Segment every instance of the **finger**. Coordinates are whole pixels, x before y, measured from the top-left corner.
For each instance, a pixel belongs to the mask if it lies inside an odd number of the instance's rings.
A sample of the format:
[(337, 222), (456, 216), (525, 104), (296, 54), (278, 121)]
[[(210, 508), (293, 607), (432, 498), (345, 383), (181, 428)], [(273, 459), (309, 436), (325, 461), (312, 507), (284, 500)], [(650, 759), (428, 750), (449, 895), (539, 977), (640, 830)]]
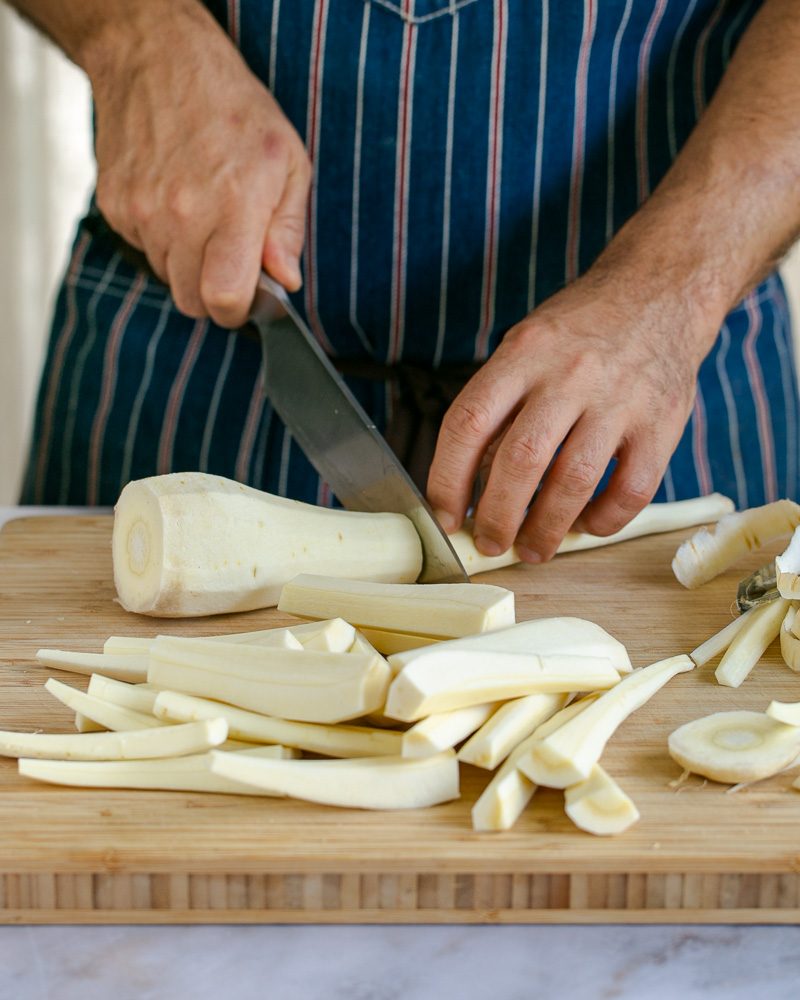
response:
[(263, 266), (274, 278), (290, 291), (297, 291), (303, 283), (299, 265), (304, 239), (308, 196), (311, 178), (311, 170), (304, 158), (294, 165), (288, 174), (282, 197), (271, 218), (263, 248)]
[(492, 442), (504, 428), (519, 402), (524, 386), (517, 378), (509, 377), (490, 362), (473, 377), (449, 407), (442, 421), (427, 482), (427, 497), (444, 529), (453, 532), (462, 524), (472, 497), (472, 488), (483, 455)]
[(654, 434), (640, 436), (626, 443), (619, 452), (617, 465), (604, 491), (596, 498), (590, 502), (579, 518), (579, 529), (600, 536), (610, 535), (620, 530), (651, 501), (657, 490), (678, 439), (664, 439)]
[(185, 315), (197, 319), (204, 317), (208, 314), (200, 293), (200, 277), (203, 259), (202, 252), (202, 244), (187, 241), (172, 245), (165, 254), (164, 268), (172, 296), (179, 311)]
[(500, 554), (512, 545), (534, 493), (557, 449), (581, 414), (581, 404), (572, 393), (569, 398), (536, 397), (525, 406), (508, 431), (493, 461), (486, 489), (478, 504), (474, 528), (476, 547), (486, 555)]
[(547, 560), (554, 555), (562, 539), (591, 498), (617, 448), (623, 430), (621, 426), (598, 426), (596, 419), (584, 414), (572, 430), (544, 480), (542, 488), (535, 498), (517, 536), (517, 550), (525, 561), (534, 563)]
[(233, 214), (219, 223), (205, 244), (199, 283), (200, 296), (207, 312), (218, 325), (228, 329), (236, 329), (246, 322), (255, 293), (261, 266), (261, 248), (263, 244), (263, 219), (255, 213), (247, 217)]

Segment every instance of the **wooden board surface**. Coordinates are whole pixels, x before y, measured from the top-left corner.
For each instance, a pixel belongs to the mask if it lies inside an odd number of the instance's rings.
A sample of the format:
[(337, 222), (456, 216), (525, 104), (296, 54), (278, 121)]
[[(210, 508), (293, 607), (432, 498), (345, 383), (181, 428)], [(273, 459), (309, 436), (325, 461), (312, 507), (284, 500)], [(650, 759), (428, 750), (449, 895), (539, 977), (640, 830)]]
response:
[[(775, 647), (739, 691), (717, 686), (710, 666), (679, 677), (622, 726), (606, 751), (602, 763), (636, 802), (643, 819), (621, 837), (599, 838), (580, 832), (564, 817), (562, 793), (541, 789), (512, 832), (476, 835), (470, 828), (470, 808), (488, 779), (487, 772), (462, 767), (462, 800), (423, 811), (383, 813), (327, 808), (299, 802), (195, 794), (77, 790), (36, 784), (19, 778), (14, 761), (0, 759), (0, 922), (186, 921), (743, 921), (796, 922), (800, 917), (800, 797), (784, 774), (730, 796), (723, 786), (693, 778), (678, 789), (670, 786), (681, 770), (666, 755), (666, 736), (676, 726), (710, 712), (734, 708), (764, 709), (771, 698), (800, 701), (800, 675), (788, 671)], [(52, 518), (11, 521), (0, 534), (0, 729), (70, 731), (72, 716), (41, 688), (49, 674), (82, 686), (78, 677), (37, 667), (32, 656), (40, 646), (99, 651), (107, 635), (209, 634), (286, 624), (290, 619), (274, 610), (199, 620), (161, 621), (129, 615), (113, 602), (109, 518)], [(683, 532), (559, 558), (547, 566), (496, 571), (483, 579), (515, 589), (518, 620), (561, 614), (586, 617), (601, 624), (626, 644), (635, 666), (690, 649), (727, 622), (737, 579), (752, 568), (745, 563), (698, 591), (687, 592), (671, 577), (670, 560)]]

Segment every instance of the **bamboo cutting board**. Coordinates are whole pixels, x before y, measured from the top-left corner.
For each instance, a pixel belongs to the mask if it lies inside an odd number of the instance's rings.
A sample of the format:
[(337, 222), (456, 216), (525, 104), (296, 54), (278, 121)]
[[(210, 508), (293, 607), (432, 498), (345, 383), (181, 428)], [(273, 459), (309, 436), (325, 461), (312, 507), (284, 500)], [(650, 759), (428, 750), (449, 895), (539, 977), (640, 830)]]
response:
[[(512, 832), (475, 835), (470, 826), (470, 807), (488, 779), (486, 772), (464, 767), (461, 801), (423, 811), (384, 813), (339, 810), (293, 801), (190, 794), (65, 789), (22, 780), (13, 761), (0, 759), (0, 921), (5, 922), (630, 922), (796, 922), (800, 916), (800, 797), (784, 774), (730, 796), (723, 786), (693, 778), (675, 789), (679, 769), (666, 754), (666, 736), (677, 725), (712, 711), (736, 708), (764, 709), (771, 698), (800, 701), (800, 677), (782, 665), (776, 646), (739, 691), (716, 686), (711, 666), (680, 676), (622, 726), (604, 755), (603, 764), (635, 800), (643, 819), (622, 836), (601, 839), (576, 830), (564, 816), (561, 793), (541, 789)], [(0, 533), (0, 728), (71, 730), (72, 716), (41, 688), (49, 673), (84, 687), (85, 681), (34, 665), (32, 656), (42, 646), (98, 651), (109, 634), (208, 634), (285, 624), (290, 619), (274, 610), (194, 621), (158, 621), (128, 615), (114, 603), (110, 554), (111, 519), (53, 517), (12, 522)], [(686, 592), (673, 579), (669, 565), (682, 532), (560, 558), (545, 567), (506, 569), (484, 578), (516, 590), (518, 620), (558, 614), (583, 616), (599, 622), (627, 645), (635, 666), (690, 649), (727, 622), (736, 580), (751, 568), (746, 563), (698, 591)]]

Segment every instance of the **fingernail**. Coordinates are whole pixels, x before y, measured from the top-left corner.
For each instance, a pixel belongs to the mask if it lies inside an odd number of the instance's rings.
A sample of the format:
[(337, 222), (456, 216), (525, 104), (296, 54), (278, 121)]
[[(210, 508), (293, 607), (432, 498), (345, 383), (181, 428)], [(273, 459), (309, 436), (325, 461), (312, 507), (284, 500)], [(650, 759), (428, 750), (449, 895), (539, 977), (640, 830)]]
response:
[(474, 537), (475, 545), (482, 554), (492, 557), (501, 555), (504, 550), (500, 544), (486, 536), (478, 535)]
[(435, 518), (446, 533), (450, 534), (456, 531), (459, 526), (454, 516), (450, 513), (442, 509), (435, 509), (433, 512)]
[(537, 564), (542, 562), (542, 558), (540, 554), (524, 545), (517, 543), (516, 550), (522, 561), (532, 564)]

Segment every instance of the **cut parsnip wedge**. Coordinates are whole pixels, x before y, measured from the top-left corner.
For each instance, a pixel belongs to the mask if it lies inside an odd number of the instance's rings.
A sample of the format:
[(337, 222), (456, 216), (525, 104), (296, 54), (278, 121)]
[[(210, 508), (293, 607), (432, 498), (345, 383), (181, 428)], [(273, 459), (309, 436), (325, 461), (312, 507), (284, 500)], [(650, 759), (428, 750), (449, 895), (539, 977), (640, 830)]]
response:
[(78, 733), (94, 733), (107, 731), (105, 727), (88, 718), (79, 712), (75, 712), (75, 727)]
[(135, 481), (125, 486), (116, 505), (112, 545), (115, 583), (121, 604), (126, 610), (163, 617), (200, 616), (274, 606), (284, 584), (296, 575), (310, 570), (363, 580), (411, 582), (417, 579), (422, 565), (421, 542), (410, 520), (400, 514), (364, 513), (329, 509), (270, 495), (221, 477), (200, 473), (177, 473)]
[(679, 655), (655, 663), (635, 671), (621, 680), (618, 685), (600, 696), (578, 719), (573, 719), (536, 745), (527, 756), (519, 761), (518, 766), (534, 783), (557, 788), (566, 788), (588, 777), (593, 767), (597, 764), (608, 741), (622, 722), (645, 703), (675, 675), (692, 670), (695, 664), (687, 655)]
[[(668, 532), (714, 522), (735, 510), (734, 502), (718, 493), (707, 496), (680, 501), (649, 504), (620, 531), (609, 536), (596, 536), (579, 532), (568, 532), (557, 551), (558, 555), (600, 547), (647, 535)], [(505, 567), (521, 561), (514, 547), (497, 557), (484, 556), (475, 548), (472, 532), (472, 521), (467, 521), (464, 528), (450, 536), (450, 541), (469, 575)]]
[(428, 655), (415, 658), (398, 673), (390, 686), (385, 709), (386, 716), (404, 721), (415, 721), (428, 715), (492, 701), (499, 701), (535, 693), (551, 693), (600, 690), (612, 687), (620, 680), (620, 676), (607, 659), (566, 655), (536, 656), (528, 654), (499, 652), (491, 654), (475, 649), (446, 650), (444, 643), (428, 648)]
[(111, 636), (105, 641), (103, 649), (104, 653), (110, 656), (134, 656), (145, 657), (149, 655), (149, 648), (154, 638), (135, 637), (125, 636)]
[(537, 729), (545, 721), (566, 705), (570, 696), (566, 693), (530, 695), (510, 701), (500, 707), (458, 751), (458, 758), (462, 762), (493, 771), (508, 755), (517, 746)]
[(716, 781), (736, 783), (758, 780), (768, 777), (789, 766), (800, 753), (800, 727), (787, 725), (764, 714), (748, 711), (717, 712), (685, 724), (670, 734), (668, 744), (670, 756), (684, 769)]
[(565, 789), (565, 810), (570, 819), (581, 829), (597, 835), (612, 835), (622, 833), (639, 820), (640, 815), (633, 801), (603, 769), (600, 765), (595, 765), (587, 778)]
[(775, 562), (777, 585), (778, 590), (782, 597), (788, 600), (800, 600), (800, 529), (796, 529), (786, 550), (776, 558)]
[(386, 656), (412, 649), (431, 645), (442, 640), (430, 636), (416, 635), (411, 633), (395, 632), (361, 627), (359, 632), (377, 651)]
[(782, 657), (789, 668), (796, 672), (800, 672), (800, 640), (797, 636), (797, 608), (791, 605), (787, 610), (780, 628), (780, 644)]
[[(181, 757), (134, 761), (50, 761), (21, 758), (18, 765), (19, 773), (26, 777), (53, 784), (78, 787), (166, 790), (248, 795), (264, 795), (259, 789), (210, 773), (211, 753), (204, 753)], [(235, 751), (269, 759), (291, 759), (283, 746), (265, 746), (239, 751)]]
[(402, 747), (402, 734), (388, 730), (346, 725), (330, 726), (289, 721), (262, 715), (224, 704), (171, 691), (161, 691), (157, 697), (153, 712), (160, 718), (179, 723), (221, 717), (228, 723), (230, 735), (234, 738), (255, 742), (276, 743), (327, 756), (344, 758), (400, 755)]
[(715, 676), (719, 684), (730, 687), (738, 687), (750, 673), (769, 646), (778, 636), (789, 605), (784, 599), (780, 598), (766, 604), (753, 608), (748, 620), (733, 639), (715, 671)]
[(49, 649), (40, 649), (36, 654), (36, 660), (44, 666), (84, 675), (96, 673), (116, 679), (133, 683), (147, 681), (148, 659), (147, 655), (112, 655), (104, 653), (80, 653)]
[(722, 517), (714, 529), (702, 528), (678, 548), (672, 563), (673, 572), (680, 583), (691, 590), (713, 579), (748, 553), (756, 552), (770, 542), (791, 535), (800, 524), (800, 505), (786, 499)]
[(146, 683), (132, 685), (95, 674), (91, 676), (87, 691), (88, 695), (127, 709), (149, 716), (153, 716), (153, 708), (159, 689)]
[(112, 731), (140, 730), (163, 727), (165, 723), (149, 714), (142, 713), (103, 700), (73, 688), (50, 677), (45, 685), (45, 689), (67, 707), (80, 712), (86, 717)]
[(290, 631), (300, 642), (304, 648), (337, 653), (349, 652), (355, 638), (355, 628), (341, 618), (334, 618), (329, 620), (309, 622), (298, 625), (290, 626)]
[(494, 702), (429, 716), (418, 722), (403, 734), (401, 755), (408, 758), (430, 756), (453, 747), (470, 735), (486, 721), (497, 707)]
[(227, 723), (221, 717), (201, 722), (131, 731), (90, 734), (56, 734), (0, 732), (0, 756), (68, 760), (96, 760), (141, 759), (163, 757), (175, 757), (205, 752), (224, 743), (227, 737)]
[(353, 808), (390, 810), (424, 808), (459, 797), (459, 774), (457, 758), (451, 749), (434, 756), (415, 759), (381, 757), (352, 760), (319, 760), (283, 761), (261, 760), (240, 754), (216, 752), (212, 755), (211, 773), (253, 785), (272, 795), (296, 798), (323, 804)]
[(148, 679), (155, 686), (210, 698), (278, 717), (300, 721), (332, 723), (360, 717), (383, 705), (390, 676), (389, 668), (381, 656), (352, 653), (338, 654), (312, 650), (284, 650), (233, 643), (210, 643), (204, 640), (160, 638), (151, 649)]
[(777, 701), (772, 701), (769, 705), (766, 711), (767, 716), (774, 720), (788, 725), (800, 727), (800, 702), (789, 703)]
[(505, 626), (514, 623), (514, 595), (510, 590), (490, 585), (454, 584), (378, 584), (360, 580), (346, 580), (318, 575), (305, 574), (296, 577), (284, 586), (278, 606), (279, 610), (307, 618), (326, 618), (341, 616), (360, 629), (364, 627), (426, 635), (436, 638), (454, 638)]
[(475, 831), (500, 831), (510, 829), (519, 817), (538, 787), (517, 768), (518, 761), (527, 755), (535, 744), (581, 713), (598, 697), (593, 695), (569, 704), (543, 723), (514, 749), (498, 770), (472, 808), (472, 824)]
[(753, 607), (728, 623), (725, 627), (705, 641), (689, 654), (697, 666), (702, 666), (718, 655), (726, 651), (739, 632), (748, 625), (754, 612), (757, 608)]

